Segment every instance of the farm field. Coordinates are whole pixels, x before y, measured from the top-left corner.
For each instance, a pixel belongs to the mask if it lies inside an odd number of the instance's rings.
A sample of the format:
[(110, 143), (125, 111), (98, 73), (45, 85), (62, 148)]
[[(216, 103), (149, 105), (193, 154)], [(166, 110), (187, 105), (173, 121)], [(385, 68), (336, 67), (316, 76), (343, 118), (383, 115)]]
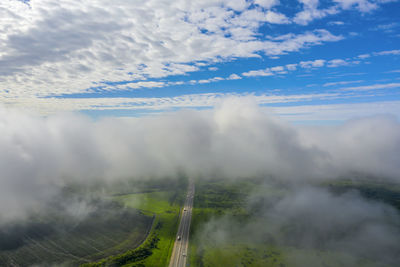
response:
[(34, 221), (18, 226), (13, 226), (13, 229), (3, 229), (0, 233), (0, 266), (29, 266), (36, 264), (43, 266), (52, 266), (55, 264), (63, 264), (66, 266), (75, 266), (80, 263), (89, 262), (92, 260), (123, 252), (131, 248), (138, 246), (145, 238), (153, 220), (151, 216), (144, 215), (133, 209), (127, 209), (114, 203), (108, 203), (89, 215), (85, 218), (79, 221), (68, 221), (68, 218), (38, 218)]
[(145, 242), (137, 248), (90, 263), (84, 264), (82, 266), (130, 266), (167, 266), (171, 255), (178, 225), (179, 215), (181, 204), (186, 188), (186, 182), (181, 183), (154, 187), (147, 187), (144, 193), (139, 192), (122, 194), (113, 197), (113, 200), (127, 207), (139, 210), (141, 214), (154, 219), (149, 235)]
[[(115, 263), (119, 266), (134, 266), (138, 264), (145, 264), (145, 266), (164, 266), (168, 263), (175, 237), (181, 202), (186, 189), (186, 182), (181, 180), (177, 182), (166, 181), (158, 183), (151, 181), (119, 187), (115, 186), (101, 197), (73, 204), (82, 209), (88, 209), (87, 214), (75, 218), (72, 214), (57, 211), (56, 207), (46, 214), (38, 214), (30, 218), (29, 222), (24, 222), (0, 229), (0, 266), (31, 266), (35, 264), (42, 266), (52, 266), (56, 265), (71, 266), (103, 266)], [(69, 192), (70, 198), (79, 198), (85, 194), (85, 190), (75, 188), (73, 193)], [(61, 198), (68, 203), (69, 198), (64, 196)], [(97, 190), (93, 189), (92, 194)]]

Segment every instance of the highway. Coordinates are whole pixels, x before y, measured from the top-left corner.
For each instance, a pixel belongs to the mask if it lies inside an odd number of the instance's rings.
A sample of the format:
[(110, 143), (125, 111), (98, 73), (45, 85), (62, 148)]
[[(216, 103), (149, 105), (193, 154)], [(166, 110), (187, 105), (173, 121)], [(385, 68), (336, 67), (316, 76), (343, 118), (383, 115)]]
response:
[(186, 266), (187, 255), (189, 240), (189, 236), (191, 219), (192, 213), (193, 201), (195, 190), (194, 182), (190, 181), (188, 191), (185, 202), (183, 208), (181, 212), (181, 217), (172, 254), (170, 262), (169, 267), (181, 267)]

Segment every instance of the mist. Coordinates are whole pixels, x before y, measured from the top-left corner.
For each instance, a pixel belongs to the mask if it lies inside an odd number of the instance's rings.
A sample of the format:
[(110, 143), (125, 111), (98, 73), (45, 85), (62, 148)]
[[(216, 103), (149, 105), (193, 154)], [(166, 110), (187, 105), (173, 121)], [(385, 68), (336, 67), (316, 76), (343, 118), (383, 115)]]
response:
[(268, 109), (259, 107), (251, 97), (225, 99), (212, 110), (187, 110), (137, 118), (104, 118), (96, 120), (80, 114), (62, 114), (45, 117), (14, 109), (0, 108), (0, 223), (27, 218), (31, 212), (46, 209), (47, 203), (55, 198), (62, 188), (70, 184), (90, 185), (97, 184), (108, 185), (129, 180), (161, 179), (183, 173), (189, 177), (221, 177), (235, 179), (272, 176), (288, 183), (303, 184), (312, 181), (320, 181), (353, 172), (362, 173), (389, 180), (398, 182), (400, 177), (400, 124), (396, 118), (388, 115), (356, 119), (337, 126), (294, 126), (269, 113)]
[[(300, 249), (300, 254), (305, 254), (311, 249), (320, 252), (334, 252), (336, 264), (342, 266), (359, 266), (360, 262), (367, 260), (377, 261), (372, 265), (379, 264), (389, 264), (389, 266), (396, 266), (400, 259), (400, 235), (399, 226), (400, 218), (398, 210), (389, 205), (380, 202), (368, 200), (355, 191), (348, 192), (341, 194), (335, 194), (324, 188), (307, 185), (299, 187), (288, 186), (284, 195), (261, 195), (256, 192), (251, 193), (247, 201), (250, 212), (245, 219), (238, 219), (236, 215), (229, 214), (221, 216), (213, 217), (201, 226), (196, 232), (194, 236), (199, 245), (198, 250), (206, 248), (225, 248), (235, 244), (266, 244), (283, 247)], [(289, 266), (310, 266), (310, 261), (304, 262), (299, 259), (292, 260), (289, 255), (288, 260)], [(277, 191), (282, 188), (272, 183), (267, 183), (261, 186), (274, 186)]]

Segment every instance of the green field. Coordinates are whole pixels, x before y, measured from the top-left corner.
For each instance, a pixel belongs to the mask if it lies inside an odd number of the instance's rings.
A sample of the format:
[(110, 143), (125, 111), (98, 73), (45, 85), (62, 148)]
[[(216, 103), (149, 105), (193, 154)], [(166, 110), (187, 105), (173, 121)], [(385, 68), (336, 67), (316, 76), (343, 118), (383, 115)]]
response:
[(154, 217), (152, 228), (146, 241), (136, 249), (130, 250), (120, 254), (111, 256), (96, 262), (82, 265), (83, 266), (167, 266), (172, 252), (179, 221), (180, 209), (186, 189), (186, 182), (166, 186), (159, 186), (156, 188), (146, 187), (148, 192), (143, 193), (139, 192), (130, 194), (120, 194), (112, 199), (126, 206), (138, 210), (144, 215), (150, 217)]
[[(192, 222), (190, 249), (190, 266), (300, 266), (391, 266), (368, 259), (358, 257), (348, 253), (344, 250), (333, 250), (329, 249), (298, 246), (289, 242), (283, 242), (285, 236), (292, 232), (291, 225), (279, 228), (273, 228), (265, 214), (258, 214), (259, 209), (268, 205), (283, 196), (290, 194), (290, 190), (281, 184), (272, 182), (267, 184), (257, 179), (247, 179), (249, 180), (233, 181), (225, 180), (197, 181)], [(349, 190), (361, 190), (360, 194), (372, 200), (386, 202), (396, 207), (399, 194), (398, 187), (360, 183), (331, 182), (324, 184), (322, 188), (340, 194)], [(251, 199), (258, 195), (264, 196), (257, 200)], [(253, 233), (247, 236), (249, 232)]]

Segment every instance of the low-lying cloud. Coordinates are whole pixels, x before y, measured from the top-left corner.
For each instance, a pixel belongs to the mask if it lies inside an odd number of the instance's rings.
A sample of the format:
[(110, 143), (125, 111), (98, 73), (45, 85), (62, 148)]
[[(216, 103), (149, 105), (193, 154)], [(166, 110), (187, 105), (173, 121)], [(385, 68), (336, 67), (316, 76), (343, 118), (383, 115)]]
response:
[(218, 176), (236, 178), (254, 176), (271, 175), (289, 181), (300, 181), (330, 178), (351, 172), (365, 173), (398, 181), (400, 172), (400, 122), (395, 118), (386, 116), (358, 119), (339, 126), (319, 127), (292, 126), (267, 113), (253, 102), (251, 98), (232, 98), (221, 102), (214, 110), (198, 111), (189, 110), (166, 114), (139, 118), (106, 118), (95, 121), (83, 115), (71, 114), (43, 117), (0, 107), (0, 222), (24, 217), (30, 211), (40, 209), (47, 201), (55, 196), (60, 188), (71, 183), (85, 184), (96, 183), (111, 183), (127, 179), (142, 179), (170, 177), (182, 172), (190, 176), (203, 177)]
[[(212, 218), (200, 227), (194, 237), (200, 243), (200, 249), (218, 247), (234, 244), (265, 244), (296, 248), (305, 251), (299, 252), (307, 254), (312, 248), (320, 252), (334, 252), (336, 263), (342, 266), (359, 266), (362, 261), (368, 260), (376, 263), (394, 265), (400, 260), (400, 236), (399, 226), (400, 216), (396, 209), (384, 203), (365, 199), (356, 192), (348, 192), (341, 194), (335, 194), (324, 188), (308, 185), (298, 187), (286, 188), (284, 195), (274, 196), (254, 192), (249, 195), (247, 203), (250, 214), (245, 222), (236, 219), (230, 215)], [(290, 262), (290, 256), (288, 260), (289, 266), (310, 266), (309, 263)]]

